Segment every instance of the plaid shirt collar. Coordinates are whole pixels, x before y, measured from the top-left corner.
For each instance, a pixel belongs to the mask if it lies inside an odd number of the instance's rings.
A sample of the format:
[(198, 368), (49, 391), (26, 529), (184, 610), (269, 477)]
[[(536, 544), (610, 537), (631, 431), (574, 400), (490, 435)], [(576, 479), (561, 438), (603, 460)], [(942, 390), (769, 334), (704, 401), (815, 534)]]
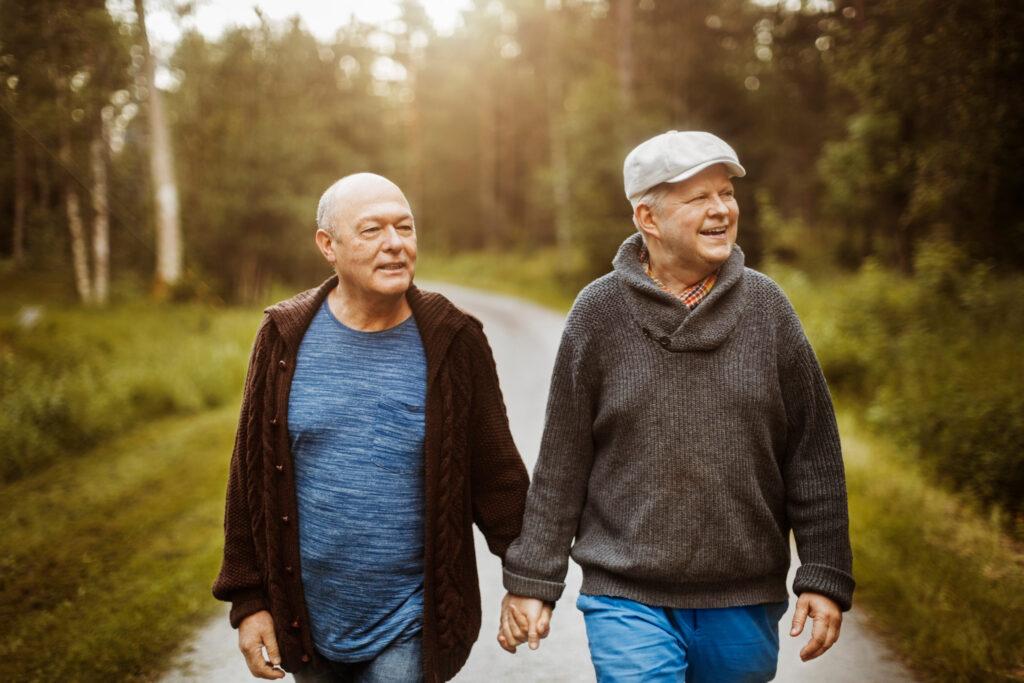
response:
[(640, 255), (640, 260), (643, 265), (648, 276), (659, 288), (677, 298), (690, 310), (694, 309), (711, 291), (718, 277), (718, 269), (703, 279), (687, 288), (678, 294), (672, 292), (659, 280), (651, 273), (649, 263), (649, 254), (646, 248), (643, 248)]

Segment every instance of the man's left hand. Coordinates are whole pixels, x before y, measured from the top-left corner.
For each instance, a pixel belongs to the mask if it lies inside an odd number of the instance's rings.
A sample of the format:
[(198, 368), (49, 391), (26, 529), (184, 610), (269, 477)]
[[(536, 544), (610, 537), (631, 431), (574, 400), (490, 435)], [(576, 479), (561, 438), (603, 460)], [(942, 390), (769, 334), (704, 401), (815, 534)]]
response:
[(824, 595), (808, 592), (804, 592), (799, 596), (791, 628), (790, 635), (794, 637), (799, 635), (803, 630), (805, 622), (808, 616), (813, 620), (811, 639), (800, 652), (801, 661), (808, 661), (819, 656), (828, 650), (839, 638), (842, 620), (842, 612), (837, 603)]

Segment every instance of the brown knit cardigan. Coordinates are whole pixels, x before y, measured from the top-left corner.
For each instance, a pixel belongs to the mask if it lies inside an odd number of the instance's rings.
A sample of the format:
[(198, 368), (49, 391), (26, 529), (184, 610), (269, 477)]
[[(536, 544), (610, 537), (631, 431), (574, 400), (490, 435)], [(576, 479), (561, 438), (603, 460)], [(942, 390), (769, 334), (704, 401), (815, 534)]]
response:
[[(426, 432), (423, 453), (425, 468), (423, 667), (426, 682), (450, 680), (464, 664), (479, 633), (481, 615), (472, 526), (476, 522), (493, 553), (501, 557), (520, 531), (528, 483), (527, 472), (511, 436), (493, 359), (480, 323), (438, 294), (420, 291), (414, 285), (406, 294), (421, 335), (427, 362)], [(299, 344), (316, 312), (338, 280), (333, 277), (321, 285), (267, 309), (251, 353), (227, 487), (224, 559), (212, 591), (216, 598), (231, 602), (230, 621), (235, 629), (246, 616), (266, 608), (272, 614), (284, 669), (293, 672), (310, 664), (319, 668), (323, 663), (312, 642), (301, 580), (295, 485), (286, 419), (288, 397)]]

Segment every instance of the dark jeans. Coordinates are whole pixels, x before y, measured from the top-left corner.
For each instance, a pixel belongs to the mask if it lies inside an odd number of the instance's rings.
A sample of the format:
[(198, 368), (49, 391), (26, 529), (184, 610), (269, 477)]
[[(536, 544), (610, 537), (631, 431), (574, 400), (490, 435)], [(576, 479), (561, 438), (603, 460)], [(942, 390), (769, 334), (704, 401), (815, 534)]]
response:
[(377, 657), (369, 661), (348, 663), (330, 662), (329, 668), (316, 670), (308, 668), (293, 675), (297, 683), (414, 683), (422, 681), (421, 637), (417, 636), (409, 640), (393, 644), (380, 653)]

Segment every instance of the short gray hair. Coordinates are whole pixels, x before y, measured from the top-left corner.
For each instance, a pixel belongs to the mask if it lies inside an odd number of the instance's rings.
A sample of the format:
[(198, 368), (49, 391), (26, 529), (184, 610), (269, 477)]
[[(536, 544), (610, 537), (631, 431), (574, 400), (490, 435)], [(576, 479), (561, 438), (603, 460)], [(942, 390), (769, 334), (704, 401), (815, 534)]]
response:
[(645, 205), (653, 212), (657, 212), (660, 208), (663, 201), (671, 189), (671, 183), (661, 183), (648, 189), (641, 194), (629, 200), (633, 209), (633, 224), (639, 231), (640, 227), (636, 218), (636, 210), (641, 204)]
[(336, 197), (338, 187), (345, 178), (341, 178), (325, 190), (320, 199), (318, 205), (316, 217), (316, 224), (317, 228), (335, 236), (333, 225), (331, 222), (336, 211)]

